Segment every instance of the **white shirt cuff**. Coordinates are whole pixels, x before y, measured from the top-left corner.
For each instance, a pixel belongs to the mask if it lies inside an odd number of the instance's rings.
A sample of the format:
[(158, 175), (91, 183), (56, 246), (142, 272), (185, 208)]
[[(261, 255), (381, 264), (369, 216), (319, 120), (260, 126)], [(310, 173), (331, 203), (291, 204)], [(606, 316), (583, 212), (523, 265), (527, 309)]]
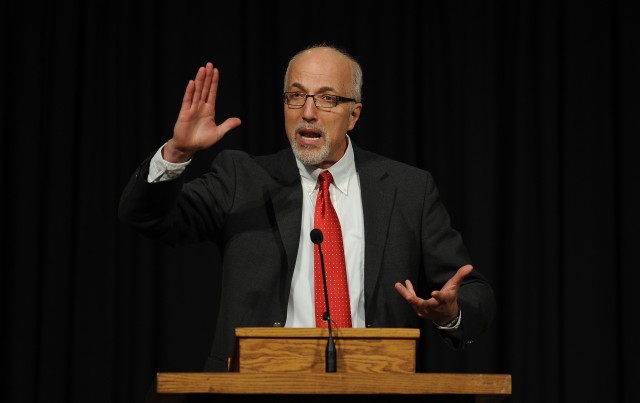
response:
[(150, 183), (154, 183), (174, 179), (181, 175), (191, 161), (191, 159), (183, 163), (172, 163), (163, 159), (162, 154), (162, 150), (165, 145), (164, 145), (158, 149), (158, 150), (151, 159), (149, 169), (147, 180)]
[(442, 330), (453, 330), (458, 329), (461, 323), (461, 322), (462, 313), (460, 309), (456, 322), (449, 326), (441, 326), (434, 322), (433, 322), (437, 329)]

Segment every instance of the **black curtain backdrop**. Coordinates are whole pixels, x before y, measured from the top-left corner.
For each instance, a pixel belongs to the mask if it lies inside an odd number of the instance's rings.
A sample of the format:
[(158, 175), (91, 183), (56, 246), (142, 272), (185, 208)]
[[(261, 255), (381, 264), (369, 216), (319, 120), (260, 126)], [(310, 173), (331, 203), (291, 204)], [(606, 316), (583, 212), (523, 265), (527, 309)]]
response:
[(0, 361), (5, 373), (0, 382), (3, 402), (140, 402), (157, 371), (202, 371), (214, 330), (219, 294), (219, 251), (210, 243), (174, 249), (143, 238), (116, 221), (119, 195), (137, 164), (170, 137), (185, 86), (200, 66), (211, 60), (222, 72), (216, 120), (238, 115), (244, 123), (214, 147), (198, 155), (187, 174), (193, 177), (205, 172), (219, 149), (236, 148), (262, 155), (286, 146), (280, 97), (285, 67), (292, 53), (313, 42), (329, 42), (345, 48), (361, 61), (364, 71), (364, 109), (351, 138), (360, 146), (433, 172), (456, 228), (462, 232), (477, 267), (495, 286), (499, 312), (491, 330), (463, 353), (451, 351), (433, 334), (426, 355), (427, 371), (505, 373), (513, 375), (513, 402), (638, 402), (638, 345), (634, 338), (638, 308), (633, 250), (637, 247), (639, 166), (635, 144), (640, 130), (639, 31), (637, 1), (362, 1), (314, 2), (288, 1), (114, 1), (108, 2), (69, 1), (63, 4), (7, 1), (0, 4), (0, 228)]

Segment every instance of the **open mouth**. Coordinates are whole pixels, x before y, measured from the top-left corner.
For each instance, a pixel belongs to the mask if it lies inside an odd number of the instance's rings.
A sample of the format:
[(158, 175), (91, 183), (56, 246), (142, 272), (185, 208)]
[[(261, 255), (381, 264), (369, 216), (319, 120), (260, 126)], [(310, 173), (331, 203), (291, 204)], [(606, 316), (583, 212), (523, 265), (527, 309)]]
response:
[(322, 138), (322, 134), (319, 130), (308, 128), (301, 128), (298, 132), (298, 138), (300, 143), (308, 145), (314, 144)]

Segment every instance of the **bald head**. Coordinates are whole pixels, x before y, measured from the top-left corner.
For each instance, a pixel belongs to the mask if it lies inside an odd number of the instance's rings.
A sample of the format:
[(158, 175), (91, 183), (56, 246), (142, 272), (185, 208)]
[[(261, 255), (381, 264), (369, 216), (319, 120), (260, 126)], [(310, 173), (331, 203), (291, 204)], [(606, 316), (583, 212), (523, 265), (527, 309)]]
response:
[(290, 74), (293, 66), (302, 59), (306, 61), (313, 60), (319, 63), (322, 62), (328, 68), (339, 69), (345, 71), (348, 76), (348, 81), (345, 96), (353, 98), (358, 102), (361, 102), (362, 93), (363, 75), (362, 70), (358, 62), (350, 55), (346, 52), (338, 48), (324, 44), (313, 45), (304, 49), (293, 56), (289, 62), (284, 77), (284, 91), (291, 87)]

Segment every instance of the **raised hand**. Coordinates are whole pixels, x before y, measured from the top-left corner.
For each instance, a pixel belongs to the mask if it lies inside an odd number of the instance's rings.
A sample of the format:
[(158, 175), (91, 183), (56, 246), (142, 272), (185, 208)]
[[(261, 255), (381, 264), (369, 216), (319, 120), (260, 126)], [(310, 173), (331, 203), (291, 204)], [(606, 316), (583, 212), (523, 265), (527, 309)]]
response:
[(173, 137), (168, 141), (163, 151), (163, 159), (172, 162), (184, 162), (190, 159), (196, 152), (210, 147), (220, 140), (227, 132), (241, 124), (240, 119), (233, 117), (227, 119), (221, 124), (217, 125), (215, 121), (215, 110), (217, 91), (219, 80), (219, 70), (213, 67), (212, 63), (208, 62), (205, 67), (200, 67), (194, 80), (190, 80), (184, 93), (182, 105), (174, 129)]
[(459, 287), (462, 280), (473, 270), (473, 266), (469, 265), (465, 265), (458, 269), (454, 276), (448, 280), (440, 290), (431, 291), (431, 298), (426, 300), (417, 296), (412, 284), (409, 280), (405, 280), (405, 285), (399, 282), (395, 284), (395, 288), (412, 306), (417, 315), (422, 318), (431, 320), (438, 324), (446, 324), (458, 315), (459, 309), (457, 300)]

